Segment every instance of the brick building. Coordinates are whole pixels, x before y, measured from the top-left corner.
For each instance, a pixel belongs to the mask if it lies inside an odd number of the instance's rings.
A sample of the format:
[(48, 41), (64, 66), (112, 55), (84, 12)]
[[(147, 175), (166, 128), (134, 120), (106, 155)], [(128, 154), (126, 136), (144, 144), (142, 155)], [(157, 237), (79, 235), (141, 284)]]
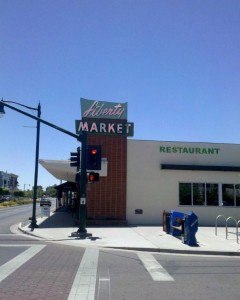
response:
[[(102, 168), (99, 182), (87, 184), (87, 224), (122, 225), (126, 224), (137, 225), (162, 225), (162, 211), (177, 210), (183, 212), (194, 211), (199, 218), (199, 224), (203, 226), (214, 226), (216, 218), (219, 214), (240, 221), (240, 145), (232, 144), (186, 142), (152, 141), (128, 139), (128, 136), (133, 136), (133, 124), (127, 121), (127, 104), (83, 100), (82, 107), (82, 120), (76, 122), (76, 132), (87, 131), (88, 135), (87, 145), (102, 145)], [(56, 177), (74, 183), (76, 170), (70, 167), (70, 161), (65, 162), (40, 160), (41, 164)]]

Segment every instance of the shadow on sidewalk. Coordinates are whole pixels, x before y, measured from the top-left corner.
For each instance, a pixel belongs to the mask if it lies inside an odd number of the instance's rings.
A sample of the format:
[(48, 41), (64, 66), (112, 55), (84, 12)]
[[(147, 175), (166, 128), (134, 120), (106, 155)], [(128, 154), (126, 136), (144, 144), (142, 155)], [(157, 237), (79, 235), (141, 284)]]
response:
[(61, 209), (57, 209), (55, 213), (51, 216), (42, 222), (39, 226), (39, 228), (58, 228), (75, 227), (74, 222), (74, 218), (72, 213), (66, 208), (59, 208)]

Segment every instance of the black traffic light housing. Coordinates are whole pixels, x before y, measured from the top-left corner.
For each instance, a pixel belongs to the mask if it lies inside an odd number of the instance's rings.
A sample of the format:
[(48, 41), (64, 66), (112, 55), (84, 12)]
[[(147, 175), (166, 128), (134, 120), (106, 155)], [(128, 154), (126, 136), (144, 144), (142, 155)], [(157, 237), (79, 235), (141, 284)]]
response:
[(87, 170), (101, 170), (101, 155), (102, 149), (101, 145), (88, 145), (86, 150), (86, 166)]
[(81, 173), (79, 172), (77, 172), (75, 176), (75, 181), (76, 183), (80, 183)]
[(94, 172), (90, 172), (88, 176), (88, 180), (90, 183), (93, 182), (99, 181), (99, 173)]
[(78, 147), (77, 150), (77, 152), (71, 152), (70, 155), (71, 155), (70, 160), (70, 166), (73, 167), (80, 168), (80, 147)]

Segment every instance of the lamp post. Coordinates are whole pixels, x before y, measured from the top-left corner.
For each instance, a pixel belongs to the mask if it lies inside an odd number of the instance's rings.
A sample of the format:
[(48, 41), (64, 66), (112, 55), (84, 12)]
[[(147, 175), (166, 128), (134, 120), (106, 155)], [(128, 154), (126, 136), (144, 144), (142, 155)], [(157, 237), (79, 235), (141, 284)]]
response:
[[(33, 229), (38, 227), (36, 220), (36, 208), (37, 194), (37, 190), (38, 172), (38, 167), (39, 153), (39, 149), (40, 131), (40, 122), (41, 121), (37, 120), (37, 126), (36, 141), (35, 160), (35, 165), (34, 182), (33, 201), (33, 206), (31, 222), (29, 227), (33, 230)], [(37, 109), (37, 115), (39, 119), (41, 115), (41, 107), (39, 102)]]
[(25, 186), (29, 186), (30, 188), (30, 184), (24, 184), (24, 193), (25, 191)]
[[(40, 104), (37, 109), (32, 108), (12, 101), (3, 101), (3, 98), (0, 102), (0, 116), (5, 113), (4, 110), (4, 106), (9, 108), (33, 119), (37, 120), (37, 131), (36, 154), (36, 171), (38, 171), (38, 158), (39, 144), (40, 122), (59, 131), (72, 137), (76, 139), (82, 143), (82, 156), (81, 169), (82, 169), (81, 173), (80, 186), (81, 192), (80, 197), (80, 201), (82, 201), (82, 205), (80, 204), (81, 213), (80, 224), (78, 232), (83, 239), (89, 235), (86, 231), (86, 160), (86, 140), (87, 142), (86, 132), (83, 132), (78, 135), (56, 125), (40, 118), (41, 111)], [(37, 117), (19, 109), (9, 104), (9, 102), (17, 104), (27, 108), (37, 110), (38, 112), (38, 117)], [(36, 201), (33, 205), (33, 216), (31, 224), (33, 231), (34, 225), (36, 228), (36, 216), (35, 212), (36, 208)], [(37, 195), (37, 176), (35, 176), (34, 182), (36, 182), (36, 189), (34, 194)]]
[(36, 141), (35, 160), (35, 166), (34, 179), (33, 198), (33, 202), (32, 213), (31, 222), (29, 226), (29, 227), (33, 230), (38, 227), (36, 220), (36, 208), (37, 194), (37, 190), (38, 170), (39, 150), (40, 129), (40, 120), (39, 120), (41, 116), (41, 107), (40, 103), (39, 103), (37, 108), (32, 107), (24, 105), (20, 103), (13, 101), (4, 101), (2, 98), (0, 105), (0, 113), (1, 115), (5, 114), (4, 107), (5, 106), (11, 108), (13, 107), (7, 104), (15, 104), (22, 107), (32, 110), (37, 111), (37, 119), (38, 117), (37, 124)]

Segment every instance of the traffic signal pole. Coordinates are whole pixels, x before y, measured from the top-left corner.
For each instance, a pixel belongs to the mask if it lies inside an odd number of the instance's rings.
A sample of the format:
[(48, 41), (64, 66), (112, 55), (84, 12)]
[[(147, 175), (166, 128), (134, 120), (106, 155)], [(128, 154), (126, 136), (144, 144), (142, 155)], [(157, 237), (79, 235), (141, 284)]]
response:
[(87, 132), (83, 131), (82, 133), (81, 140), (82, 145), (81, 150), (81, 165), (80, 186), (80, 193), (79, 214), (79, 228), (77, 232), (77, 236), (81, 238), (86, 238), (87, 236), (91, 236), (92, 234), (87, 233), (86, 227), (87, 211), (87, 203), (86, 201), (87, 197), (86, 193), (87, 189), (87, 178), (86, 157), (87, 137)]
[[(80, 176), (76, 176), (76, 182), (79, 187), (79, 207), (79, 227), (77, 231), (76, 232), (72, 232), (71, 236), (80, 238), (81, 240), (93, 235), (91, 233), (87, 233), (86, 227), (87, 213), (87, 181), (88, 183), (87, 176), (87, 169), (86, 156), (87, 150), (86, 152), (87, 146), (87, 132), (83, 131), (79, 137), (79, 141), (81, 142), (81, 152), (80, 165), (78, 165), (77, 169), (78, 173), (80, 170)], [(76, 167), (75, 166), (74, 163), (72, 166)], [(73, 154), (75, 153), (70, 153)]]

